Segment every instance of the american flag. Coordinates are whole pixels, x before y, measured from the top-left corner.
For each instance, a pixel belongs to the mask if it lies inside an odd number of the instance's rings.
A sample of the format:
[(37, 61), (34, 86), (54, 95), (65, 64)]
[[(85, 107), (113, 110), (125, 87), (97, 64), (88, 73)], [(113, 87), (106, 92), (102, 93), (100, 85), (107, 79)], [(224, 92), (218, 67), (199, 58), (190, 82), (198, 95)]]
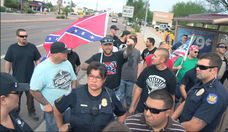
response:
[(68, 27), (67, 28), (57, 32), (49, 34), (46, 38), (45, 43), (44, 41), (43, 45), (48, 55), (49, 53), (50, 47), (52, 43), (58, 41), (62, 42), (66, 44), (67, 48), (71, 48), (73, 49), (79, 46), (80, 45), (92, 42), (101, 40), (106, 34), (107, 25), (108, 21), (108, 12), (104, 12), (86, 18), (82, 18), (76, 21)]

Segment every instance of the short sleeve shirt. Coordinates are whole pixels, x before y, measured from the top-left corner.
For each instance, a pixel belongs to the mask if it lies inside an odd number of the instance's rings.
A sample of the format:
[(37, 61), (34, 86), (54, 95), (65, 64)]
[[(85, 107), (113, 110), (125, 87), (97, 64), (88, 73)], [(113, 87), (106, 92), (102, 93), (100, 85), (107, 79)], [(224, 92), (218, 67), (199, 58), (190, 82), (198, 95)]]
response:
[[(112, 89), (117, 88), (119, 86), (121, 77), (121, 70), (122, 66), (126, 61), (128, 59), (124, 59), (123, 55), (123, 51), (119, 51), (117, 52), (113, 52), (111, 56), (107, 56), (103, 55), (102, 63), (104, 64), (107, 70), (107, 77), (104, 86), (105, 86)], [(101, 57), (101, 53), (98, 53), (92, 56), (92, 57), (85, 61), (85, 63), (89, 64), (94, 61), (99, 62), (100, 62)]]
[(142, 87), (142, 91), (138, 105), (136, 110), (139, 112), (143, 112), (143, 104), (146, 100), (149, 94), (154, 91), (157, 90), (162, 89), (166, 89), (170, 94), (174, 95), (176, 90), (176, 78), (173, 72), (168, 68), (162, 71), (157, 70), (155, 66), (153, 65), (146, 67), (139, 76), (136, 82), (136, 86), (137, 84), (141, 89)]
[(184, 107), (183, 111), (180, 117), (180, 122), (183, 122), (191, 120), (193, 116), (194, 117), (198, 118), (206, 122), (208, 124), (200, 131), (210, 131), (215, 130), (216, 127), (220, 120), (223, 113), (226, 109), (228, 104), (228, 94), (226, 90), (223, 85), (222, 85), (218, 79), (213, 79), (215, 80), (212, 80), (206, 84), (202, 85), (203, 84), (197, 83), (193, 88), (192, 87), (188, 93), (186, 101)]
[[(71, 84), (73, 80), (76, 80), (76, 76), (73, 70), (71, 63), (67, 60), (59, 64), (54, 64), (49, 60), (51, 59), (47, 59), (41, 63), (36, 67), (32, 76), (31, 82), (30, 85), (30, 89), (36, 91), (40, 91), (44, 98), (52, 105), (53, 105), (55, 100), (67, 92), (72, 87)], [(43, 110), (43, 105), (41, 105), (41, 109)]]
[(12, 67), (13, 75), (18, 81), (23, 83), (27, 83), (30, 81), (34, 68), (34, 61), (39, 60), (41, 56), (38, 50), (34, 44), (29, 43), (25, 46), (19, 46), (17, 42), (9, 47), (5, 56), (5, 60), (10, 62), (12, 63)]
[(68, 57), (68, 59), (72, 65), (73, 67), (74, 72), (77, 72), (75, 70), (76, 66), (79, 66), (81, 64), (80, 59), (77, 53), (73, 51), (70, 53), (69, 53), (67, 57)]
[(149, 55), (154, 54), (154, 52), (155, 52), (157, 48), (155, 46), (153, 50), (148, 50), (148, 48), (144, 49), (141, 55), (141, 56), (144, 61), (146, 56), (147, 57)]

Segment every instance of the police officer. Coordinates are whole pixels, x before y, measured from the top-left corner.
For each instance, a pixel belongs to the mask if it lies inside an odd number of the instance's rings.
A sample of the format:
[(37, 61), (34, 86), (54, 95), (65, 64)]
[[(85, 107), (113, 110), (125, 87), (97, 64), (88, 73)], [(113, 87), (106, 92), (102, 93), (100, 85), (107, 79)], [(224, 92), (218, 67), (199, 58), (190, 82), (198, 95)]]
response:
[(0, 76), (1, 83), (0, 90), (0, 110), (1, 108), (0, 117), (0, 131), (3, 132), (12, 132), (16, 131), (17, 132), (21, 132), (25, 131), (27, 132), (31, 132), (32, 130), (28, 125), (28, 124), (21, 119), (16, 113), (15, 109), (18, 107), (19, 97), (20, 92), (27, 91), (29, 90), (29, 85), (27, 84), (18, 83), (18, 81), (11, 75), (7, 73), (1, 73)]
[[(104, 65), (98, 62), (92, 62), (88, 67), (87, 72), (87, 76), (88, 84), (79, 86), (75, 89), (73, 89), (55, 101), (54, 108), (54, 113), (58, 127), (60, 131), (67, 131), (70, 126), (72, 131), (81, 131), (86, 132), (84, 131), (97, 132), (101, 131), (107, 124), (113, 120), (113, 114), (114, 112), (117, 116), (118, 121), (122, 122), (125, 118), (125, 110), (118, 99), (116, 97), (114, 91), (103, 86), (106, 79), (106, 75), (107, 71)], [(71, 116), (70, 123), (63, 124), (62, 114), (69, 106), (71, 109)]]
[(201, 82), (193, 86), (188, 93), (186, 100), (178, 107), (172, 116), (175, 120), (176, 119), (180, 116), (180, 121), (187, 131), (214, 131), (216, 127), (219, 122), (224, 111), (225, 111), (228, 104), (228, 94), (226, 90), (219, 80), (217, 78), (217, 74), (221, 66), (222, 61), (220, 57), (215, 53), (204, 53), (198, 58), (198, 62), (196, 68), (196, 75), (197, 77)]

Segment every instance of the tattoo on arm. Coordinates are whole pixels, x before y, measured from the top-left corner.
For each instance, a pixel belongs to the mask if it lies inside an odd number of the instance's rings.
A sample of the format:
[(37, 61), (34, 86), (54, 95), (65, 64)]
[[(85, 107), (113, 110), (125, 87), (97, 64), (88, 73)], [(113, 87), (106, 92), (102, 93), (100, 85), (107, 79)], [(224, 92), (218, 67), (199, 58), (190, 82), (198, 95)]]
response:
[(43, 96), (40, 91), (36, 91), (30, 90), (30, 92), (37, 101), (43, 105), (46, 105), (50, 103), (43, 97)]

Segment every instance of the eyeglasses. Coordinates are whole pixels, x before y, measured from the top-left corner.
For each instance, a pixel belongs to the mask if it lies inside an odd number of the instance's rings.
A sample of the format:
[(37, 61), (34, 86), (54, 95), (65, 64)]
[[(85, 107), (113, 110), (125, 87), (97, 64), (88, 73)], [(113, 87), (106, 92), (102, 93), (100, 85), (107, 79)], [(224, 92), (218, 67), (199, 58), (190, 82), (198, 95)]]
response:
[(145, 111), (150, 110), (151, 113), (155, 114), (159, 114), (161, 112), (166, 111), (171, 108), (163, 109), (161, 109), (151, 108), (146, 105), (146, 103), (144, 103), (144, 109), (147, 110)]
[(10, 94), (14, 94), (19, 95), (21, 93), (19, 91), (15, 91), (15, 92), (8, 93)]
[(28, 35), (17, 35), (21, 38), (28, 37)]
[(227, 46), (218, 46), (218, 48), (223, 48), (227, 49)]
[(194, 51), (194, 53), (200, 53), (198, 51)]
[(93, 80), (94, 79), (98, 81), (102, 80), (102, 77), (98, 76), (88, 75), (88, 79)]
[(218, 66), (208, 66), (200, 65), (196, 65), (196, 67), (197, 67), (201, 70), (207, 70), (207, 69), (216, 67)]

